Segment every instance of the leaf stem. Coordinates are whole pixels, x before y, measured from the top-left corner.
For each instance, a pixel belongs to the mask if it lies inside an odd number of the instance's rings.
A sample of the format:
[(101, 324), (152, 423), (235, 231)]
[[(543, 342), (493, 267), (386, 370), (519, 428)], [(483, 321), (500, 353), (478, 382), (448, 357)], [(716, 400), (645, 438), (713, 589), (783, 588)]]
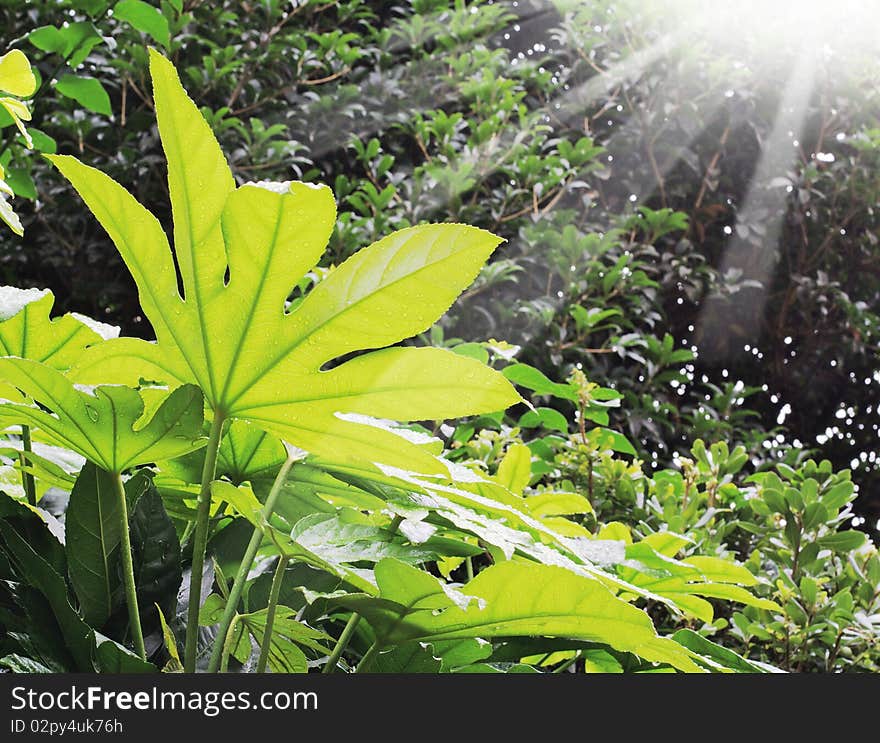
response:
[(561, 673), (565, 672), (574, 664), (580, 659), (581, 653), (580, 651), (577, 651), (572, 657), (567, 659), (559, 666), (552, 671), (552, 673)]
[(21, 429), (22, 447), (22, 451), (20, 455), (20, 461), (22, 469), (22, 481), (28, 502), (32, 507), (37, 505), (35, 480), (32, 473), (27, 471), (26, 468), (29, 464), (28, 454), (32, 453), (32, 444), (30, 432), (30, 427), (27, 425), (22, 425)]
[[(236, 612), (251, 568), (256, 554), (263, 539), (264, 533), (262, 527), (255, 527), (242, 559), (226, 604), (224, 614), (221, 620), (217, 637), (214, 644), (207, 672), (216, 673), (219, 667), (223, 648), (223, 640)], [(289, 453), (287, 458), (281, 467), (274, 481), (261, 513), (262, 520), (268, 521), (274, 511), (275, 504), (279, 496), (292, 466), (300, 457), (300, 453)]]
[(335, 670), (337, 664), (349, 642), (361, 618), (360, 614), (353, 612), (343, 630), (328, 660), (322, 670), (322, 674), (332, 674)]
[(356, 669), (356, 673), (362, 673), (366, 672), (379, 650), (379, 646), (377, 642), (374, 642), (369, 648)]
[(215, 475), (217, 458), (220, 446), (225, 417), (215, 410), (204, 462), (193, 542), (193, 549), (184, 657), (184, 673), (195, 673), (199, 620), (200, 600), (205, 556), (207, 544), (211, 499), (210, 485)]
[(119, 501), (119, 509), (121, 532), (121, 552), (124, 584), (128, 611), (130, 628), (135, 648), (140, 658), (146, 661), (146, 655), (140, 619), (130, 540), (126, 496), (120, 473), (112, 473), (112, 479), (117, 497)]
[[(354, 612), (349, 619), (340, 636), (328, 660), (322, 670), (322, 674), (332, 674), (335, 670), (337, 664), (348, 644), (361, 618), (360, 613)], [(386, 530), (392, 537), (396, 534), (401, 522), (404, 518), (397, 513), (392, 520)], [(370, 653), (371, 647), (358, 667), (356, 672), (361, 670), (364, 661)]]
[(289, 558), (282, 555), (279, 559), (271, 586), (266, 617), (266, 621), (261, 649), (255, 673), (265, 673), (271, 644), (271, 640), (276, 612), (285, 573)]

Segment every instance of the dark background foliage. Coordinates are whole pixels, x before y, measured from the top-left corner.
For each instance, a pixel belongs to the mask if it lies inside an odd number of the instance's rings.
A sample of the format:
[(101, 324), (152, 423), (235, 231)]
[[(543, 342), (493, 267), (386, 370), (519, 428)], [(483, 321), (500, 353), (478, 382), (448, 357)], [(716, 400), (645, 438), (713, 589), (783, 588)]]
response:
[[(427, 220), (463, 221), (495, 231), (508, 241), (447, 319), (422, 341), (450, 345), (493, 338), (522, 346), (520, 357), (560, 380), (574, 367), (626, 396), (615, 422), (650, 464), (664, 467), (698, 437), (744, 444), (755, 469), (813, 448), (839, 468), (854, 468), (861, 528), (872, 530), (880, 517), (876, 444), (878, 429), (878, 197), (880, 193), (880, 91), (868, 66), (833, 54), (805, 54), (819, 39), (796, 39), (767, 58), (754, 55), (758, 40), (744, 35), (723, 46), (714, 35), (684, 37), (674, 24), (630, 2), (366, 2), (208, 2), (164, 0), (159, 4), (168, 44), (108, 12), (101, 0), (64, 3), (0, 1), (0, 49), (22, 48), (46, 80), (35, 100), (33, 125), (57, 145), (116, 177), (168, 225), (165, 174), (146, 71), (146, 43), (164, 45), (217, 134), (239, 181), (302, 179), (330, 183), (341, 213), (324, 265), (337, 262), (392, 229)], [(11, 285), (50, 287), (58, 298), (57, 310), (78, 310), (149, 337), (132, 283), (108, 239), (61, 179), (5, 127), (1, 156), (12, 169), (26, 237), (0, 231), (0, 280)], [(63, 96), (53, 81), (67, 74), (98, 80), (108, 95), (110, 111)], [(78, 50), (42, 48), (30, 34), (36, 28), (78, 23), (84, 34)]]

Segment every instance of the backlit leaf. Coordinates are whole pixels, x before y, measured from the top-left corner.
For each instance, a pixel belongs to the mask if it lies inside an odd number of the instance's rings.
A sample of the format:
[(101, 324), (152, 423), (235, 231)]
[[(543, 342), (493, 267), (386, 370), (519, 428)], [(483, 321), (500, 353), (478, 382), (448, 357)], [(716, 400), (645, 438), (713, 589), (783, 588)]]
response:
[(391, 434), (343, 416), (360, 415), (406, 421), (445, 418), (501, 410), (520, 399), (502, 376), (476, 361), (437, 348), (392, 348), (352, 359), (326, 372), (322, 367), (347, 353), (391, 345), (429, 328), (473, 279), (500, 239), (476, 228), (451, 224), (428, 225), (401, 230), (360, 251), (328, 275), (291, 313), (284, 310), (290, 291), (321, 256), (335, 222), (335, 204), (328, 188), (303, 183), (234, 185), (230, 170), (207, 124), (184, 91), (170, 62), (152, 51), (151, 67), (159, 128), (168, 161), (176, 256), (184, 292), (178, 295), (176, 270), (168, 242), (159, 222), (114, 181), (70, 157), (50, 157), (78, 191), (114, 241), (138, 285), (141, 303), (158, 337), (154, 344), (127, 337), (90, 349), (76, 374), (84, 381), (136, 382), (139, 377), (169, 382), (194, 382), (202, 388), (212, 408), (228, 417), (248, 420), (309, 452), (344, 454), (352, 460), (381, 461), (438, 473), (444, 468), (433, 456)]

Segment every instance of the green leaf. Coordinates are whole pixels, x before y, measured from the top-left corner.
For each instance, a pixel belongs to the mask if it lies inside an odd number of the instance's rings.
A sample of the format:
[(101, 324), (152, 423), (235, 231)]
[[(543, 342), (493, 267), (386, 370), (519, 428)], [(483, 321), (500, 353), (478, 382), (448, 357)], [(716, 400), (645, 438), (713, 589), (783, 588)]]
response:
[[(300, 646), (315, 650), (323, 654), (329, 654), (329, 649), (320, 641), (331, 640), (326, 634), (297, 621), (296, 613), (286, 607), (279, 606), (274, 621), (267, 664), (272, 671), (278, 673), (308, 673), (308, 661)], [(250, 658), (252, 651), (251, 637), (258, 646), (262, 646), (266, 625), (267, 609), (242, 615), (237, 618), (231, 653), (243, 664)]]
[(162, 14), (160, 10), (141, 0), (121, 0), (115, 5), (113, 13), (116, 19), (128, 22), (137, 30), (150, 36), (157, 42), (167, 48), (170, 44), (170, 33), (168, 21)]
[(183, 672), (183, 665), (180, 656), (176, 638), (173, 632), (170, 628), (161, 609), (157, 603), (156, 607), (162, 630), (163, 641), (170, 658), (164, 667), (162, 672)]
[(710, 668), (724, 669), (742, 673), (766, 673), (770, 670), (774, 670), (764, 664), (758, 664), (743, 658), (736, 653), (708, 639), (689, 629), (680, 629), (672, 637), (676, 642), (702, 656), (707, 661)]
[(199, 617), (199, 624), (202, 626), (210, 626), (219, 622), (223, 615), (226, 601), (220, 596), (216, 594), (210, 594), (205, 600), (200, 608)]
[(697, 568), (709, 582), (732, 583), (747, 586), (757, 585), (758, 581), (747, 568), (730, 560), (707, 556), (694, 556), (681, 561)]
[(582, 651), (581, 655), (585, 668), (585, 672), (590, 673), (623, 673), (623, 669), (619, 660), (606, 650), (596, 649)]
[(260, 528), (264, 527), (264, 520), (262, 516), (263, 506), (254, 494), (253, 490), (247, 485), (235, 486), (230, 483), (218, 480), (211, 483), (212, 498), (228, 503), (234, 512), (246, 519), (254, 526)]
[(57, 370), (64, 371), (70, 368), (82, 354), (86, 347), (118, 334), (118, 328), (104, 324), (74, 313), (66, 314), (58, 318), (49, 319), (55, 299), (51, 291), (46, 290), (28, 289), (24, 290), (9, 286), (0, 286), (0, 355), (15, 356), (41, 362)]
[(86, 108), (94, 112), (108, 116), (112, 116), (112, 109), (109, 96), (99, 80), (88, 76), (78, 76), (67, 74), (58, 80), (55, 87), (60, 94), (76, 101)]
[(442, 659), (436, 656), (431, 645), (415, 642), (401, 645), (378, 655), (371, 670), (375, 673), (415, 673), (432, 674), (441, 672)]
[[(20, 220), (6, 199), (2, 191), (0, 191), (0, 218), (16, 235), (23, 236), (23, 227)], [(5, 185), (4, 181), (0, 180), (0, 185)]]
[(531, 390), (540, 395), (548, 395), (577, 402), (578, 398), (577, 388), (573, 385), (553, 382), (537, 369), (526, 364), (519, 363), (506, 366), (502, 372), (505, 377), (516, 384)]
[(480, 637), (484, 638), (540, 635), (576, 639), (606, 644), (621, 652), (631, 652), (648, 661), (667, 663), (683, 671), (699, 671), (687, 651), (672, 641), (658, 636), (647, 614), (618, 598), (600, 583), (560, 568), (521, 562), (502, 562), (486, 569), (461, 589), (462, 593), (454, 596), (435, 577), (389, 558), (376, 565), (376, 574), (380, 591), (379, 598), (355, 594), (339, 601), (360, 613), (371, 625), (381, 646), (386, 647), (417, 640), (430, 641)]
[(154, 615), (153, 610), (158, 606), (160, 611), (172, 617), (176, 606), (178, 590), (182, 581), (181, 556), (181, 547), (174, 525), (166, 512), (162, 499), (149, 473), (142, 470), (125, 483), (126, 499), (134, 504), (130, 512), (129, 523), (135, 581), (142, 620)]
[(864, 532), (853, 530), (848, 530), (834, 533), (817, 539), (820, 548), (829, 549), (836, 552), (849, 552), (863, 546), (866, 540), (866, 536)]
[(55, 53), (67, 60), (68, 67), (74, 69), (82, 63), (94, 47), (102, 42), (102, 37), (91, 22), (81, 21), (68, 24), (61, 28), (50, 26), (42, 26), (29, 33), (27, 37), (29, 42), (37, 48), (48, 53)]
[(121, 537), (120, 504), (115, 491), (112, 475), (87, 462), (84, 466), (72, 490), (66, 516), (66, 549), (70, 579), (79, 602), (81, 614), (87, 623), (95, 627), (102, 627), (118, 604), (121, 597), (120, 553), (119, 548)]
[(20, 98), (29, 98), (35, 91), (37, 86), (36, 79), (32, 71), (30, 63), (22, 50), (14, 49), (0, 57), (0, 91), (7, 93)]
[(201, 434), (203, 411), (202, 395), (196, 387), (187, 384), (166, 396), (149, 419), (144, 421), (145, 401), (137, 391), (123, 386), (98, 386), (91, 392), (79, 389), (64, 375), (40, 363), (24, 359), (4, 357), (0, 359), (0, 380), (17, 388), (39, 403), (43, 408), (16, 403), (6, 403), (1, 409), (4, 415), (12, 415), (18, 420), (36, 427), (53, 443), (70, 448), (108, 472), (119, 473), (134, 465), (182, 455), (203, 446), (205, 441)]
[(589, 501), (583, 496), (573, 492), (553, 491), (530, 496), (525, 499), (525, 505), (533, 516), (543, 518), (548, 516), (579, 515), (593, 513), (593, 508)]
[(3, 656), (0, 660), (0, 667), (8, 668), (12, 673), (54, 673), (58, 669), (53, 669), (34, 659), (13, 653)]
[(517, 423), (518, 427), (523, 428), (535, 428), (541, 426), (549, 430), (554, 430), (564, 433), (568, 433), (568, 421), (565, 416), (555, 409), (546, 407), (538, 407), (533, 410), (528, 411), (522, 415)]
[(301, 183), (235, 186), (228, 166), (205, 120), (183, 89), (170, 62), (151, 51), (151, 67), (159, 128), (168, 161), (176, 256), (185, 296), (180, 297), (171, 249), (158, 221), (113, 180), (69, 157), (50, 156), (109, 233), (137, 282), (141, 303), (158, 337), (155, 345), (135, 339), (119, 339), (89, 350), (76, 373), (84, 381), (135, 382), (137, 377), (199, 384), (212, 408), (231, 418), (248, 420), (309, 452), (346, 456), (353, 461), (382, 461), (397, 466), (442, 473), (446, 468), (429, 453), (357, 417), (368, 416), (405, 421), (446, 418), (501, 410), (520, 400), (513, 387), (496, 372), (470, 359), (436, 348), (393, 348), (357, 357), (326, 372), (324, 365), (354, 351), (385, 347), (428, 329), (475, 277), (500, 238), (461, 224), (428, 225), (401, 230), (356, 253), (316, 286), (293, 311), (284, 312), (289, 292), (320, 257), (335, 225), (335, 205), (329, 189)]
[(37, 199), (37, 193), (35, 184), (28, 170), (24, 168), (10, 168), (7, 174), (6, 181), (16, 196), (32, 200)]
[(352, 564), (367, 562), (378, 562), (389, 556), (414, 565), (438, 558), (436, 552), (426, 545), (412, 545), (401, 536), (389, 533), (387, 529), (364, 523), (346, 521), (347, 514), (344, 510), (337, 515), (317, 514), (306, 517), (296, 524), (290, 536), (298, 547), (309, 551), (334, 567), (333, 572), (343, 579), (352, 580), (352, 572), (369, 580), (370, 576), (366, 571), (353, 568)]
[(531, 477), (531, 452), (528, 447), (523, 444), (516, 443), (510, 446), (499, 466), (495, 479), (503, 486), (515, 494), (521, 494), (528, 484)]
[(29, 132), (32, 138), (34, 149), (45, 154), (54, 154), (57, 150), (57, 143), (53, 138), (41, 130), (30, 127)]
[(0, 520), (0, 536), (5, 544), (21, 580), (41, 593), (46, 599), (57, 622), (66, 646), (72, 655), (78, 671), (93, 671), (92, 660), (93, 636), (91, 630), (72, 607), (70, 603), (64, 578), (45, 560), (4, 520)]
[(604, 428), (595, 428), (587, 433), (587, 438), (593, 443), (600, 448), (631, 455), (636, 456), (637, 452), (625, 436), (615, 431)]
[(95, 655), (96, 670), (102, 673), (154, 673), (158, 670), (153, 664), (142, 660), (134, 653), (120, 644), (96, 632), (95, 639), (97, 645)]
[[(284, 445), (279, 439), (244, 421), (233, 421), (227, 428), (222, 440), (217, 461), (216, 478), (226, 477), (235, 486), (249, 482), (259, 494), (270, 487), (287, 455)], [(161, 463), (160, 469), (163, 474), (187, 483), (200, 483), (205, 454), (202, 449), (191, 454)]]

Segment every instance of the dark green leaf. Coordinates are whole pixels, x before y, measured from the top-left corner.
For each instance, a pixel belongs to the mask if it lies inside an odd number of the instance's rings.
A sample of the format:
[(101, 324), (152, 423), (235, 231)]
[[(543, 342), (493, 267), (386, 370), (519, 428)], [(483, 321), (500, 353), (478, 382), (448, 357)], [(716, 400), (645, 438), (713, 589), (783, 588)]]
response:
[(71, 582), (80, 604), (80, 610), (86, 622), (95, 627), (102, 627), (121, 600), (120, 554), (119, 549), (121, 537), (121, 505), (115, 491), (113, 477), (88, 461), (84, 466), (72, 489), (66, 517), (67, 540), (66, 549)]

